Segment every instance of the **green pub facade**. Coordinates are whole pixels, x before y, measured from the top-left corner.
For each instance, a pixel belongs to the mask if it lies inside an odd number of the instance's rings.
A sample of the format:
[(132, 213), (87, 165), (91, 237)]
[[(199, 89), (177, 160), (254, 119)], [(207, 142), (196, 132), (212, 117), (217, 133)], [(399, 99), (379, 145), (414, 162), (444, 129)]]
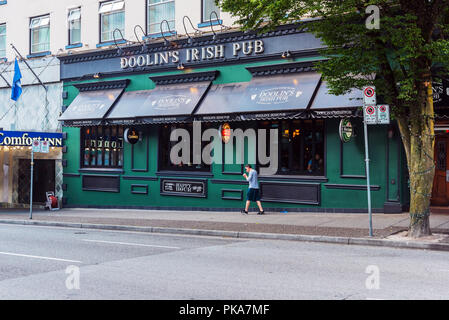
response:
[[(247, 183), (243, 177), (243, 165), (238, 160), (255, 165), (259, 171), (268, 165), (254, 156), (275, 131), (277, 148), (269, 147), (265, 151), (277, 161), (276, 171), (260, 177), (262, 200), (268, 211), (347, 212), (366, 212), (367, 204), (362, 102), (362, 93), (356, 90), (343, 96), (332, 96), (313, 63), (322, 59), (318, 51), (324, 45), (312, 35), (293, 25), (287, 25), (265, 34), (238, 31), (167, 41), (61, 56), (61, 77), (64, 82), (64, 111), (60, 119), (63, 123), (64, 206), (70, 207), (148, 208), (190, 210), (240, 210), (246, 197)], [(408, 196), (405, 157), (396, 124), (369, 126), (372, 203), (374, 212), (397, 213), (407, 206)], [(170, 153), (178, 142), (170, 139), (173, 129), (182, 129), (190, 134), (190, 154), (176, 164), (170, 160)], [(199, 157), (212, 139), (200, 140), (209, 129), (216, 129), (222, 136), (213, 140), (213, 156), (223, 160), (209, 164)], [(255, 140), (250, 137), (238, 141), (228, 134), (239, 130), (256, 133)], [(259, 136), (260, 129), (266, 129), (268, 137)], [(342, 119), (344, 134), (341, 140)]]

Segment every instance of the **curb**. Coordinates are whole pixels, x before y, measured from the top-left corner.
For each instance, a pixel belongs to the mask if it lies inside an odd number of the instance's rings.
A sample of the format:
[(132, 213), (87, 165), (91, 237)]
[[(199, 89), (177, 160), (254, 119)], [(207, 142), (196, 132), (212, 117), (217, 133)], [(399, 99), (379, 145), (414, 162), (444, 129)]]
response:
[(198, 229), (171, 228), (167, 227), (146, 227), (119, 225), (94, 224), (46, 221), (24, 220), (0, 220), (0, 224), (24, 225), (84, 229), (119, 231), (124, 231), (165, 234), (189, 235), (223, 237), (241, 239), (285, 240), (290, 241), (310, 242), (351, 245), (386, 247), (406, 249), (416, 249), (442, 251), (449, 251), (449, 244), (435, 243), (427, 243), (407, 241), (398, 241), (383, 239), (340, 237), (309, 235), (281, 234), (231, 231)]

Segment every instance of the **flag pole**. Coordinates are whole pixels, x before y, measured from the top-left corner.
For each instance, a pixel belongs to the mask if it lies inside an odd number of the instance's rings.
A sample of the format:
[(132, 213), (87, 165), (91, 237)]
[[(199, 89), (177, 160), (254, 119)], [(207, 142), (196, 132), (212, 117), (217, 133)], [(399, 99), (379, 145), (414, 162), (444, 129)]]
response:
[(36, 78), (39, 82), (41, 86), (46, 90), (44, 91), (48, 91), (46, 86), (45, 86), (41, 80), (30, 66), (20, 53), (12, 43), (10, 44), (12, 48), (16, 53), (19, 57), (21, 61), (23, 61)]
[(9, 67), (8, 65), (5, 69), (0, 72), (0, 76), (5, 82), (7, 84), (9, 88), (12, 88), (11, 85), (3, 75), (3, 74)]

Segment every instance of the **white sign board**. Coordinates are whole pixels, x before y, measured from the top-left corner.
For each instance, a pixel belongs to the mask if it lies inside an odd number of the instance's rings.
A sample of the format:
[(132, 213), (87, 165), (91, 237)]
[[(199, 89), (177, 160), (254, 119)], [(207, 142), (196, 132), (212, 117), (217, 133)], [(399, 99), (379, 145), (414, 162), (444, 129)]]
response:
[(40, 152), (41, 150), (41, 142), (38, 140), (33, 140), (32, 145), (32, 151), (35, 152)]
[(50, 150), (49, 143), (48, 141), (41, 141), (41, 148), (40, 152), (43, 153), (49, 153), (49, 148)]
[(374, 105), (366, 105), (368, 106), (364, 106), (364, 120), (366, 124), (377, 124), (378, 118), (377, 114), (378, 112), (378, 108)]
[(364, 101), (364, 105), (366, 106), (371, 105), (375, 105), (377, 104), (376, 91), (374, 86), (368, 86), (363, 88)]
[(378, 113), (378, 124), (390, 124), (390, 110), (389, 105), (379, 105), (378, 107), (377, 105)]

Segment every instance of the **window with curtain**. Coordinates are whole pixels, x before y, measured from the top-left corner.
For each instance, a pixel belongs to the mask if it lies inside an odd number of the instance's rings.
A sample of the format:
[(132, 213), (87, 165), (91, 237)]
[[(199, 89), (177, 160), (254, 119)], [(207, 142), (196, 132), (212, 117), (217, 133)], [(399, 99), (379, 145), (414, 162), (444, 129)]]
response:
[[(215, 0), (202, 0), (202, 21), (204, 22), (213, 21), (217, 19), (217, 15), (220, 18), (220, 7), (215, 4)], [(210, 13), (214, 12), (214, 10), (217, 14), (218, 15), (212, 14)]]
[(163, 33), (175, 30), (175, 0), (148, 0), (148, 34), (157, 34), (161, 33), (161, 25), (162, 21), (167, 20), (168, 24), (165, 21), (162, 25), (162, 31)]
[(81, 145), (81, 154), (83, 158), (81, 160), (81, 166), (84, 168), (123, 168), (123, 127), (113, 126), (98, 126), (96, 127), (86, 127), (82, 128)]
[(105, 42), (114, 41), (114, 31), (117, 29), (121, 31), (121, 35), (117, 30), (115, 33), (115, 40), (121, 40), (122, 35), (125, 36), (125, 5), (124, 1), (109, 1), (101, 3), (100, 10), (100, 42)]
[(0, 24), (0, 58), (5, 58), (6, 56), (6, 24)]
[(68, 20), (69, 30), (69, 45), (80, 44), (81, 42), (81, 8), (77, 8), (75, 9), (69, 10)]
[(31, 50), (31, 54), (45, 52), (50, 50), (50, 16), (49, 15), (45, 16), (32, 18), (30, 24)]

